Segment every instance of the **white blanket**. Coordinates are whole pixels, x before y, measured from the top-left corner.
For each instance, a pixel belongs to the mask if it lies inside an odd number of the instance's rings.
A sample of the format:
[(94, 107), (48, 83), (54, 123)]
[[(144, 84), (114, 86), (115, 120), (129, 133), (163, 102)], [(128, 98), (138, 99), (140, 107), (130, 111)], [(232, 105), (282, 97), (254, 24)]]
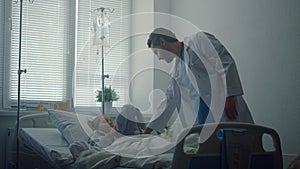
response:
[(90, 169), (111, 168), (119, 166), (127, 167), (146, 168), (170, 168), (172, 161), (174, 144), (169, 141), (159, 137), (151, 135), (136, 135), (132, 136), (124, 136), (116, 139), (112, 144), (105, 148), (102, 148), (98, 146), (94, 146), (88, 145), (84, 142), (76, 142), (70, 146), (70, 150), (75, 158), (77, 157), (75, 164), (76, 163), (77, 168), (84, 169)]
[(107, 151), (124, 156), (136, 158), (142, 158), (165, 153), (172, 149), (174, 146), (172, 143), (167, 140), (157, 136), (149, 135), (135, 135), (133, 136), (124, 136), (117, 139), (109, 146), (107, 148), (103, 148)]

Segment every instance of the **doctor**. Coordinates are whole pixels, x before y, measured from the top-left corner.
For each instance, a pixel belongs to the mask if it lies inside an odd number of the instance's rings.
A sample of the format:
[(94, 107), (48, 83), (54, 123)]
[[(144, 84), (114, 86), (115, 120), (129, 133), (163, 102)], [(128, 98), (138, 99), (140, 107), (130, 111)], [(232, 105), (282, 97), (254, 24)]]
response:
[[(199, 32), (189, 37), (184, 38), (182, 42), (178, 41), (174, 33), (167, 29), (163, 28), (156, 28), (149, 36), (147, 44), (159, 60), (163, 60), (168, 63), (175, 61), (173, 67), (169, 84), (166, 93), (166, 99), (160, 105), (157, 111), (153, 116), (144, 132), (145, 134), (149, 134), (154, 130), (161, 132), (169, 121), (176, 107), (183, 127), (190, 127), (201, 124), (220, 121), (230, 121), (254, 123), (253, 119), (245, 101), (242, 96), (243, 91), (235, 63), (230, 54), (216, 37), (206, 32)], [(220, 102), (218, 106), (222, 108), (221, 115), (211, 107), (213, 103), (212, 91), (219, 87), (220, 99), (222, 96), (222, 87), (225, 88), (224, 97), (224, 103)], [(214, 80), (215, 78), (224, 79), (224, 83), (214, 84), (218, 80)], [(218, 62), (220, 63), (218, 67)]]

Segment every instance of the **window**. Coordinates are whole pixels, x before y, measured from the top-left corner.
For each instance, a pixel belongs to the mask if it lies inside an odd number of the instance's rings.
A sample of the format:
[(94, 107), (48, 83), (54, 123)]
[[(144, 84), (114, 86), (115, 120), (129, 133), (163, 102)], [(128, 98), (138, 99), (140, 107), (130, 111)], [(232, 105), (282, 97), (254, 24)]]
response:
[[(72, 89), (70, 89), (72, 78), (71, 80), (73, 62), (71, 48), (71, 30), (70, 7), (72, 6), (69, 1), (61, 0), (49, 0), (45, 1), (34, 1), (34, 4), (27, 1), (23, 1), (22, 40), (22, 46), (21, 69), (27, 69), (27, 73), (21, 75), (21, 96), (22, 102), (31, 103), (35, 104), (39, 101), (62, 101), (67, 98), (71, 98)], [(11, 24), (11, 36), (9, 44), (11, 44), (10, 55), (6, 56), (5, 64), (10, 65), (4, 70), (9, 70), (5, 79), (9, 79), (7, 85), (9, 88), (5, 91), (9, 92), (6, 96), (10, 98), (3, 100), (9, 100), (5, 103), (5, 107), (16, 106), (18, 82), (18, 77), (17, 70), (18, 70), (19, 46), (20, 0), (18, 4), (10, 0), (11, 11), (9, 12), (12, 23)]]
[[(105, 46), (104, 49), (104, 60), (105, 76), (107, 73), (110, 77), (105, 79), (105, 85), (111, 85), (116, 91), (120, 97), (119, 101), (113, 103), (113, 105), (118, 107), (126, 103), (126, 99), (128, 94), (129, 68), (128, 64), (129, 44), (128, 36), (130, 32), (130, 23), (128, 19), (123, 20), (122, 17), (125, 17), (130, 14), (130, 1), (110, 0), (100, 0), (96, 1), (78, 0), (77, 19), (77, 48), (75, 66), (74, 70), (75, 74), (74, 83), (74, 102), (75, 106), (92, 106), (99, 105), (96, 101), (96, 91), (101, 89), (101, 76), (102, 72), (101, 57), (102, 55), (101, 46), (93, 46), (93, 33), (91, 27), (91, 12), (96, 9), (102, 7), (114, 9), (114, 13), (107, 11), (111, 24), (109, 42), (109, 48)], [(98, 50), (98, 56), (97, 53), (97, 48)]]
[[(21, 104), (26, 103), (27, 107), (34, 106), (40, 101), (44, 102), (61, 101), (71, 98), (76, 106), (86, 106), (101, 105), (96, 100), (96, 90), (101, 88), (101, 48), (97, 56), (97, 48), (90, 43), (92, 34), (91, 27), (91, 11), (100, 7), (104, 7), (114, 9), (113, 13), (109, 14), (112, 25), (110, 31), (110, 48), (105, 48), (105, 74), (109, 74), (110, 78), (105, 79), (105, 85), (111, 85), (120, 96), (120, 100), (114, 103), (114, 106), (120, 106), (126, 103), (126, 99), (128, 94), (129, 64), (128, 58), (129, 52), (129, 40), (125, 38), (130, 34), (130, 23), (119, 19), (129, 14), (131, 5), (130, 1), (110, 0), (79, 0), (73, 1), (59, 0), (33, 1), (33, 3), (24, 0), (23, 4), (21, 69), (26, 69), (27, 73), (21, 75)], [(11, 23), (4, 26), (6, 38), (5, 45), (3, 69), (4, 79), (3, 108), (15, 107), (17, 103), (18, 73), (19, 46), (20, 0), (17, 4), (12, 1), (6, 0), (1, 2), (0, 5), (5, 5), (6, 20)]]

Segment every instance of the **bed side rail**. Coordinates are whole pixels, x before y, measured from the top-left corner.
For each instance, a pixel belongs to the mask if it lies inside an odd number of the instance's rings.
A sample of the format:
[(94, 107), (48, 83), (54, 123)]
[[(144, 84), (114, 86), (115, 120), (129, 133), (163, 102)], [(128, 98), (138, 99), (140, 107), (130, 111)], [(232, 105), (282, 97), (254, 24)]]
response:
[[(275, 169), (282, 169), (283, 167), (281, 146), (279, 136), (275, 130), (262, 126), (252, 124), (240, 123), (222, 123), (208, 124), (196, 126), (190, 129), (187, 129), (182, 132), (178, 138), (174, 156), (172, 168), (175, 169), (189, 169), (200, 168), (221, 169), (224, 164), (224, 156), (227, 167), (233, 163), (242, 165), (236, 168), (249, 169), (261, 169), (259, 168), (268, 169), (268, 168)], [(186, 145), (187, 139), (192, 135), (198, 135), (198, 139), (193, 141), (198, 146), (192, 151), (187, 151)], [(270, 136), (273, 149), (269, 150), (265, 148), (265, 144), (263, 138), (264, 134)], [(233, 160), (240, 159), (238, 160), (245, 159), (245, 154), (247, 155), (246, 160), (238, 162)], [(232, 149), (230, 146), (237, 149)], [(233, 151), (238, 150), (238, 153)], [(248, 165), (245, 167), (245, 162)], [(262, 163), (266, 166), (261, 166)], [(234, 159), (230, 157), (237, 157)], [(226, 155), (223, 155), (225, 151)]]
[(50, 118), (47, 112), (41, 112), (43, 113), (39, 113), (24, 115), (20, 117), (20, 128), (55, 128), (55, 125), (52, 123)]

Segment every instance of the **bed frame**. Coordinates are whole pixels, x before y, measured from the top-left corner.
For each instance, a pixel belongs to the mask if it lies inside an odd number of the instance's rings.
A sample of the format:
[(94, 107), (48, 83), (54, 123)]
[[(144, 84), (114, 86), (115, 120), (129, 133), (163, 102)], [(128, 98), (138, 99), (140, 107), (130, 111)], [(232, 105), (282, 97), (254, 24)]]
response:
[(40, 112), (42, 113), (38, 113), (26, 115), (20, 117), (20, 128), (56, 128), (53, 123), (52, 123), (50, 118), (47, 112)]
[[(50, 164), (48, 160), (46, 160), (40, 155), (38, 153), (31, 149), (24, 143), (23, 143), (20, 138), (19, 145), (20, 152), (19, 161), (19, 169), (59, 169), (62, 168), (55, 165), (51, 164)], [(56, 127), (52, 122), (49, 116), (48, 112), (41, 112), (43, 113), (38, 113), (26, 115), (20, 117), (20, 129), (23, 128), (56, 128)], [(15, 158), (15, 151), (11, 151), (13, 152), (10, 158), (13, 162), (14, 164)], [(7, 169), (11, 169), (15, 168), (11, 165), (7, 165)], [(129, 168), (119, 167), (115, 168), (113, 169), (129, 169)], [(14, 134), (14, 138), (17, 138), (16, 137)], [(136, 169), (134, 168), (130, 168), (131, 169)], [(16, 143), (15, 139), (14, 140)]]
[[(196, 126), (191, 129), (185, 130), (179, 136), (180, 140), (176, 147), (172, 165), (174, 169), (198, 169), (201, 164), (206, 166), (203, 168), (218, 169), (222, 168), (229, 169), (233, 168), (238, 169), (282, 169), (283, 167), (281, 146), (279, 136), (275, 130), (262, 126), (243, 123), (222, 123), (218, 124), (209, 124)], [(199, 144), (197, 150), (191, 153), (184, 150), (185, 138), (192, 134), (199, 134), (200, 140), (201, 138), (208, 139), (204, 142)], [(269, 139), (264, 140), (263, 136), (269, 136)], [(208, 137), (206, 137), (208, 132), (211, 132)]]
[[(50, 169), (54, 169), (51, 165), (38, 154), (29, 148), (20, 140), (19, 141), (19, 168), (22, 169), (32, 169), (37, 168)], [(26, 115), (21, 116), (19, 122), (19, 128), (56, 128), (52, 123), (49, 117), (47, 112), (40, 112), (42, 113), (38, 113)], [(9, 139), (11, 147), (8, 147), (9, 151), (6, 164), (6, 169), (13, 169), (14, 167), (15, 162), (16, 158), (16, 134), (15, 130), (16, 129), (12, 130), (12, 137), (10, 138)]]

